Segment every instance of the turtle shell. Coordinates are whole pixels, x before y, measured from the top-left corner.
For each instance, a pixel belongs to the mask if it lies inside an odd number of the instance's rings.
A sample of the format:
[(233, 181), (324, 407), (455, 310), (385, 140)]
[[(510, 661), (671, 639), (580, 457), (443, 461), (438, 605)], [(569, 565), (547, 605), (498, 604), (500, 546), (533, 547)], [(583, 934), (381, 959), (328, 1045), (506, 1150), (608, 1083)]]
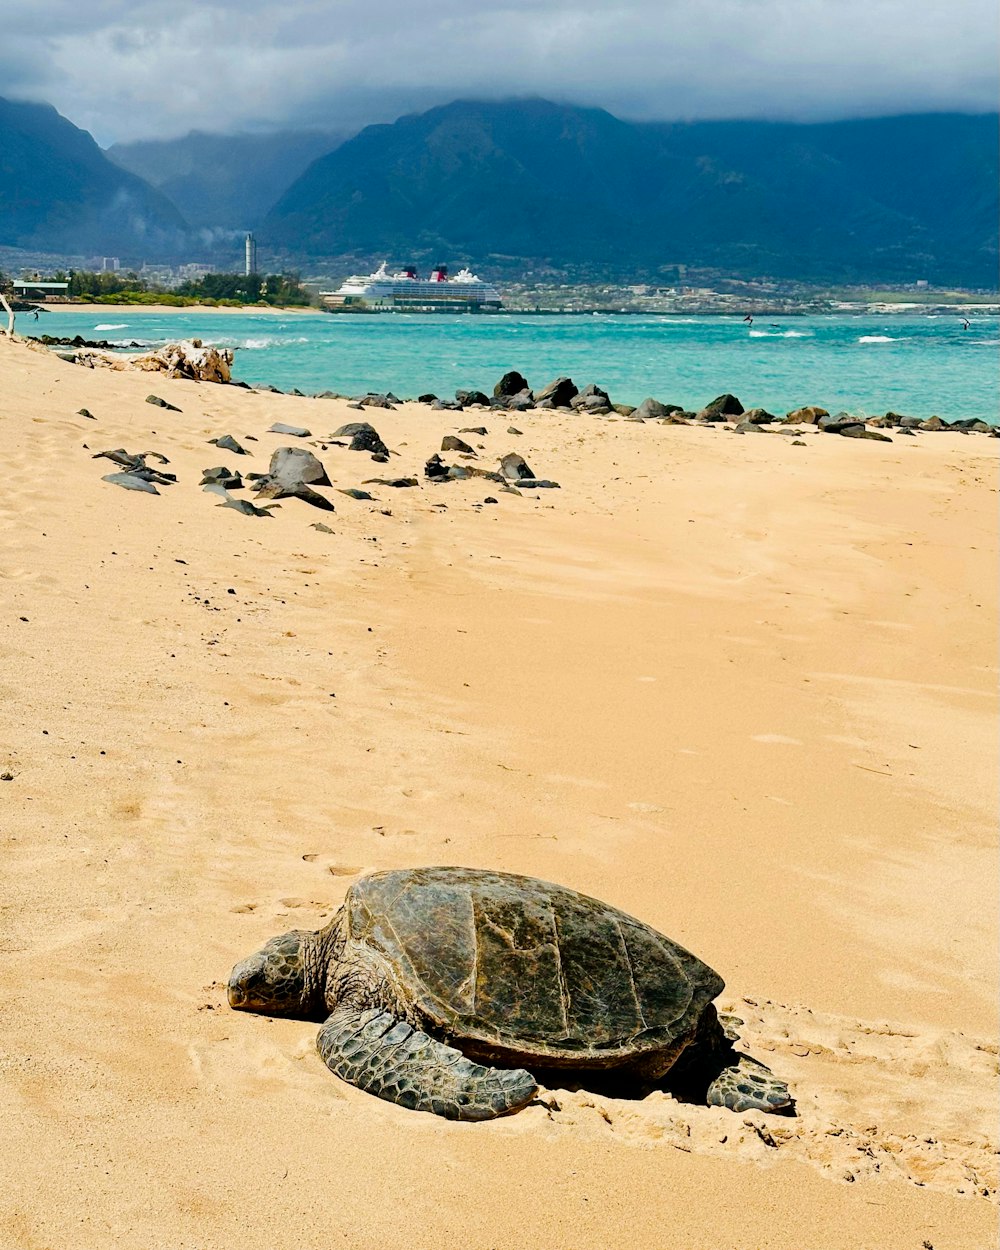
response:
[(346, 899), (350, 938), (380, 953), (397, 990), (437, 1032), (490, 1050), (539, 1058), (557, 1065), (613, 1066), (655, 1051), (672, 1049), (691, 1035), (704, 1009), (724, 988), (720, 976), (688, 951), (641, 922), (607, 904), (564, 887), (525, 876), (455, 867), (438, 867), (376, 873), (353, 885)]

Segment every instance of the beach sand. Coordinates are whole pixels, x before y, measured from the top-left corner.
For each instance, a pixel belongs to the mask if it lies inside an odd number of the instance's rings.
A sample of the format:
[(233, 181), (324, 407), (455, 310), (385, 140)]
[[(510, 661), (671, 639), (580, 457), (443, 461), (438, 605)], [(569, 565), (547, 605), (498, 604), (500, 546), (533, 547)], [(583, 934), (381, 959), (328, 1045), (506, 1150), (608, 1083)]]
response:
[[(0, 692), (3, 907), (0, 1245), (18, 1250), (318, 1250), (329, 1247), (603, 1248), (980, 1250), (996, 1244), (996, 1131), (996, 439), (940, 433), (877, 443), (806, 432), (802, 440), (539, 413), (483, 412), (386, 411), (80, 367), (0, 338), (2, 661)], [(618, 905), (692, 949), (726, 978), (721, 1003), (744, 1020), (744, 1045), (793, 1085), (796, 1119), (683, 1105), (661, 1091), (632, 1100), (581, 1087), (492, 1124), (454, 1124), (387, 1104), (336, 1081), (315, 1054), (316, 1025), (231, 1012), (223, 988), (231, 965), (280, 931), (323, 926), (361, 871), (433, 863), (496, 867), (555, 880)], [(268, 520), (242, 516), (197, 487), (207, 466), (265, 472), (272, 449), (297, 440), (265, 432), (277, 420), (326, 436), (345, 421), (369, 419), (396, 453), (388, 466), (340, 446), (314, 447), (338, 487), (413, 472), (459, 427), (483, 425), (481, 466), (514, 449), (562, 489), (511, 495), (482, 480), (372, 490), (372, 504), (326, 489), (333, 515), (289, 498)], [(117, 466), (92, 454), (113, 448), (164, 453), (179, 481), (152, 498), (100, 480)], [(254, 453), (240, 458), (205, 444), (227, 432)], [(177, 414), (144, 403), (151, 391), (181, 408)]]
[[(115, 304), (93, 303), (43, 303), (38, 306), (46, 313), (97, 314), (110, 313), (120, 314), (141, 311), (160, 313), (265, 315), (272, 314), (284, 316), (291, 313), (318, 313), (320, 309), (313, 306), (277, 306), (250, 304), (235, 307), (201, 304), (178, 306), (167, 304), (137, 304), (127, 303)], [(37, 324), (30, 314), (18, 313), (20, 331), (29, 335), (35, 333), (45, 319), (41, 317)]]

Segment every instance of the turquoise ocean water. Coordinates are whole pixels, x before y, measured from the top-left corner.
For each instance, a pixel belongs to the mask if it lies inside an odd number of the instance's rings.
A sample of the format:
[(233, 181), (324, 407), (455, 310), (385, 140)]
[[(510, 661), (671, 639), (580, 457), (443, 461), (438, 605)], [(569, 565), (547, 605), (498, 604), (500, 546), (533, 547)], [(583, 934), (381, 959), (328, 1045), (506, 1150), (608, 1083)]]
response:
[(695, 410), (725, 390), (736, 394), (746, 407), (762, 407), (779, 414), (806, 403), (872, 416), (890, 410), (921, 417), (937, 414), (946, 419), (977, 417), (1000, 424), (1000, 318), (977, 315), (965, 331), (960, 317), (906, 315), (757, 318), (750, 328), (739, 317), (567, 316), (370, 315), (163, 312), (132, 310), (83, 314), (72, 310), (45, 313), (37, 323), (22, 315), (18, 330), (153, 344), (193, 337), (236, 349), (235, 378), (310, 393), (327, 389), (350, 395), (389, 390), (404, 398), (428, 391), (450, 398), (458, 387), (489, 391), (505, 370), (518, 369), (535, 388), (564, 373), (581, 386), (596, 381), (618, 402), (637, 403), (648, 395)]

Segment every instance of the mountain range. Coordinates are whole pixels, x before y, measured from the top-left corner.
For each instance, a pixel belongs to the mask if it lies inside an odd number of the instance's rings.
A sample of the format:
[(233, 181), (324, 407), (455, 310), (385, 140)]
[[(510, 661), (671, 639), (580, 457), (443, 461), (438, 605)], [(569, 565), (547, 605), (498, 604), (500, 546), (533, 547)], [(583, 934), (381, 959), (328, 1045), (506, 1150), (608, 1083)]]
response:
[(0, 101), (0, 245), (70, 253), (110, 251), (123, 257), (203, 259), (213, 236), (255, 227), (264, 256), (289, 264), (351, 256), (428, 263), (471, 263), (484, 272), (546, 266), (610, 278), (648, 280), (680, 264), (740, 275), (832, 282), (928, 280), (938, 285), (997, 286), (998, 115), (935, 114), (808, 124), (753, 122), (635, 123), (604, 112), (539, 100), (461, 101), (369, 128), (346, 140), (336, 131), (223, 136), (195, 132), (181, 139), (117, 145), (108, 153), (49, 106)]
[(0, 97), (0, 245), (68, 254), (132, 251), (141, 255), (161, 255), (180, 251), (188, 242), (187, 222), (170, 200), (142, 179), (110, 162), (89, 133), (76, 127), (49, 105), (9, 101)]
[(749, 122), (631, 123), (598, 109), (585, 109), (534, 100), (496, 103), (458, 102), (365, 130), (310, 166), (286, 191), (262, 223), (261, 239), (272, 246), (312, 255), (350, 251), (416, 259), (481, 259), (492, 253), (573, 266), (603, 266), (612, 272), (648, 271), (679, 263), (725, 269), (732, 273), (834, 281), (919, 279), (975, 286), (997, 284), (998, 116), (929, 115), (817, 124)]
[(239, 230), (254, 229), (279, 196), (315, 159), (332, 151), (349, 136), (347, 132), (291, 131), (262, 134), (223, 135), (194, 131), (180, 138), (117, 144), (107, 149), (107, 156), (121, 167), (141, 177), (169, 198), (193, 227)]

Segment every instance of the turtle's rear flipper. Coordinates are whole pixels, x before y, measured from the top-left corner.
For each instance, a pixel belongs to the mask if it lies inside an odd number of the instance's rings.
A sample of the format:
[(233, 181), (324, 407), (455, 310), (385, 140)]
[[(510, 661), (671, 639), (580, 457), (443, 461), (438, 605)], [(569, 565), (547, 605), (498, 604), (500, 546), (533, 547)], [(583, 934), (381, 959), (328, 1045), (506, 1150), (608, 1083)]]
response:
[(753, 1109), (786, 1114), (793, 1113), (794, 1101), (786, 1084), (772, 1074), (768, 1068), (745, 1055), (733, 1056), (737, 1061), (726, 1067), (709, 1085), (706, 1100), (711, 1106), (724, 1106), (736, 1112), (742, 1112)]
[(449, 1119), (485, 1120), (516, 1111), (528, 1103), (537, 1091), (537, 1084), (527, 1071), (486, 1068), (465, 1058), (458, 1050), (437, 1041), (384, 1011), (341, 1008), (332, 1014), (318, 1034), (317, 1047), (327, 1066), (342, 1079), (379, 1097), (408, 1108), (432, 1112)]

